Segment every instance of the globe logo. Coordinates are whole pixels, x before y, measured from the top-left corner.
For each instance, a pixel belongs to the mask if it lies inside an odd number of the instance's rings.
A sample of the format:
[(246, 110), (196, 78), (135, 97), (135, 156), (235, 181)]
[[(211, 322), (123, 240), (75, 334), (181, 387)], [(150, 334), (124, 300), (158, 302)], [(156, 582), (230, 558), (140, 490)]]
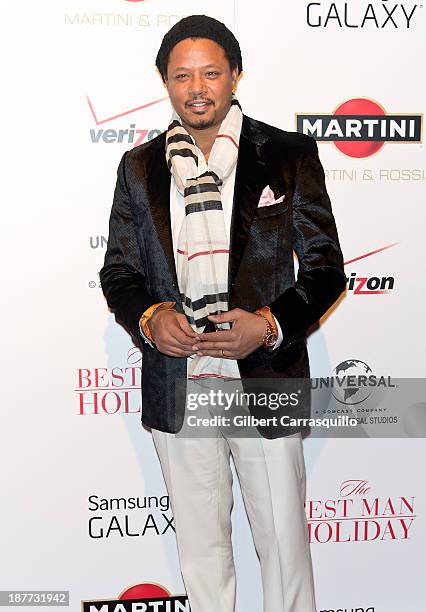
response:
[(369, 376), (373, 374), (369, 365), (362, 361), (357, 359), (350, 359), (339, 363), (333, 371), (334, 382), (332, 394), (335, 399), (340, 403), (350, 406), (354, 406), (366, 401), (373, 391), (369, 384)]

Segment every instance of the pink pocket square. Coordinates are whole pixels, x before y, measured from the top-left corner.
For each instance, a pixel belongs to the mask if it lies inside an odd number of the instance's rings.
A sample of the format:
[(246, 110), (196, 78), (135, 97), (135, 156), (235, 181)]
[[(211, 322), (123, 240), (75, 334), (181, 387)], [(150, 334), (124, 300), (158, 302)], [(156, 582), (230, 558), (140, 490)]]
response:
[(275, 196), (272, 190), (268, 184), (263, 190), (260, 199), (258, 203), (258, 207), (266, 206), (274, 204), (277, 204), (283, 201), (284, 201), (285, 195), (283, 195), (277, 199), (275, 199)]

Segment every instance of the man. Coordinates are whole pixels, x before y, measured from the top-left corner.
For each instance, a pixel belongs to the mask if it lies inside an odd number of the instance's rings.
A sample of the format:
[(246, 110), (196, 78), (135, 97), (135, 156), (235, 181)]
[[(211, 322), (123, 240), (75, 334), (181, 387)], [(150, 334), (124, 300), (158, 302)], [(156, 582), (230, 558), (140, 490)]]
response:
[[(193, 612), (235, 611), (235, 576), (231, 540), (232, 477), (229, 458), (232, 453), (261, 566), (265, 612), (315, 612), (312, 570), (304, 510), (305, 472), (300, 429), (267, 428), (258, 438), (228, 437), (218, 430), (208, 439), (178, 437), (184, 418), (184, 406), (175, 400), (176, 380), (185, 378), (205, 384), (209, 379), (292, 378), (309, 377), (305, 331), (324, 314), (345, 288), (341, 250), (315, 142), (311, 137), (283, 131), (243, 115), (234, 94), (242, 66), (240, 47), (233, 34), (222, 23), (205, 16), (192, 16), (181, 20), (165, 35), (155, 62), (168, 92), (174, 112), (167, 132), (122, 156), (110, 221), (108, 247), (100, 277), (108, 305), (119, 320), (144, 348), (142, 375), (143, 423), (151, 429), (172, 505), (182, 574)], [(299, 260), (298, 279), (294, 278), (293, 249)]]

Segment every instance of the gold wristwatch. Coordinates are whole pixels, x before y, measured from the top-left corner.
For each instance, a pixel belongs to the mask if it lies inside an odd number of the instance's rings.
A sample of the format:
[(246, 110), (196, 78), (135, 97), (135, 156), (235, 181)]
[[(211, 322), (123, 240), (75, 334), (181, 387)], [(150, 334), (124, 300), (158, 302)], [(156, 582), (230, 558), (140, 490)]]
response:
[(278, 337), (278, 332), (275, 320), (273, 314), (268, 306), (264, 306), (264, 307), (257, 309), (254, 314), (256, 314), (264, 319), (266, 323), (266, 329), (265, 333), (263, 337), (263, 348), (272, 348), (277, 341)]

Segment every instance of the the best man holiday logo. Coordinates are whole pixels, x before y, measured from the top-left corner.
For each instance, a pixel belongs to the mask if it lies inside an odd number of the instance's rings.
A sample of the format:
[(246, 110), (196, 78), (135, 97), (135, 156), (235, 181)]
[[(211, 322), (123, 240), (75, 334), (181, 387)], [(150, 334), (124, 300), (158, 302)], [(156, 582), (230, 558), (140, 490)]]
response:
[(94, 367), (94, 366), (78, 368), (76, 372), (77, 381), (75, 390), (78, 400), (78, 415), (102, 415), (133, 414), (141, 412), (141, 372), (142, 352), (136, 347), (131, 347), (128, 351), (124, 364), (111, 367)]
[(322, 544), (329, 543), (391, 542), (408, 540), (414, 536), (414, 522), (416, 518), (416, 497), (408, 494), (398, 495), (376, 494), (370, 481), (361, 479), (349, 479), (342, 482), (338, 489), (338, 494), (334, 497), (307, 500), (305, 504), (310, 542)]

